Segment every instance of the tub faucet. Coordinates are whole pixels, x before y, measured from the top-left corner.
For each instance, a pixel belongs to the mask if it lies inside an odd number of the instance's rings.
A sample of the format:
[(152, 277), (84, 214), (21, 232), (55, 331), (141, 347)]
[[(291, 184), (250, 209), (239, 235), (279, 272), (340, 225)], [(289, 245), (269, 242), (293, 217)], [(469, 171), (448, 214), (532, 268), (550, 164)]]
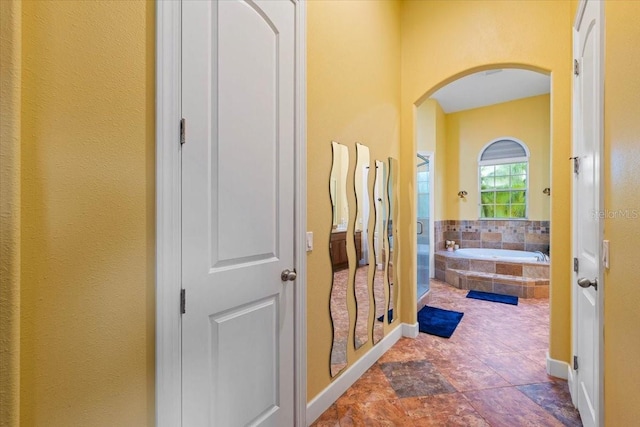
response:
[(538, 261), (541, 262), (548, 262), (549, 260), (549, 256), (540, 251), (535, 251), (534, 254), (535, 252)]

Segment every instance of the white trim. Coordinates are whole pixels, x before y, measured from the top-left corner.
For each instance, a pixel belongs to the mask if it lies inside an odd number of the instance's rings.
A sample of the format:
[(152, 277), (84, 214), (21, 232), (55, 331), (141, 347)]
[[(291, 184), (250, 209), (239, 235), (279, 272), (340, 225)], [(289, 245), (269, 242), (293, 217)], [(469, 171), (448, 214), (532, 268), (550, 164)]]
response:
[(415, 338), (418, 336), (419, 332), (419, 323), (417, 322), (414, 324), (401, 323), (402, 331), (402, 336), (404, 337), (411, 338)]
[(573, 28), (575, 29), (575, 25), (579, 22), (580, 22), (583, 16), (586, 9), (586, 4), (587, 4), (586, 0), (580, 0), (577, 8), (576, 13), (574, 20), (574, 24)]
[(435, 173), (436, 165), (436, 156), (435, 152), (430, 152), (429, 156), (430, 162), (429, 168), (430, 192), (430, 213), (429, 227), (430, 239), (430, 251), (429, 258), (430, 256), (429, 267), (429, 278), (435, 278), (435, 222), (435, 183), (436, 177)]
[[(597, 58), (598, 64), (595, 78), (597, 86), (597, 91), (595, 95), (597, 112), (596, 116), (599, 142), (598, 147), (598, 152), (594, 154), (596, 165), (599, 171), (599, 186), (594, 189), (598, 194), (598, 210), (602, 212), (604, 205), (604, 173), (602, 160), (604, 151), (604, 49), (605, 27), (604, 2), (596, 1), (598, 12), (599, 41)], [(601, 263), (598, 272), (597, 308), (596, 319), (598, 332), (597, 343), (599, 353), (596, 363), (598, 371), (594, 380), (595, 384), (594, 391), (597, 395), (597, 425), (604, 426), (605, 415), (604, 394), (604, 300), (605, 290), (604, 269)], [(577, 335), (577, 327), (579, 320), (577, 316), (577, 288), (574, 283), (578, 275), (571, 269), (572, 281), (571, 285), (572, 303), (572, 349), (574, 355), (578, 346)], [(579, 40), (577, 36), (578, 28), (584, 16), (588, 0), (580, 0), (573, 25), (573, 42), (572, 59), (575, 59), (580, 49)], [(572, 155), (575, 156), (576, 138), (578, 134), (577, 121), (579, 108), (574, 76), (572, 80)], [(575, 252), (577, 244), (576, 218), (579, 204), (574, 186), (572, 186), (572, 207), (573, 217), (571, 233), (572, 237), (572, 258), (576, 256)], [(569, 388), (573, 404), (577, 407), (579, 380), (579, 372), (569, 371)], [(598, 231), (600, 243), (604, 237), (604, 222), (596, 216), (598, 223)], [(600, 244), (596, 247), (597, 259), (601, 259), (601, 249)]]
[(515, 163), (529, 162), (530, 157), (514, 157), (510, 158), (505, 158), (492, 160), (488, 160), (478, 161), (478, 166), (497, 165)]
[[(604, 65), (605, 59), (605, 2), (598, 2), (599, 12), (599, 22), (600, 30), (598, 96), (599, 101), (598, 104), (599, 140), (599, 152), (596, 161), (598, 165), (599, 175), (599, 189), (598, 187), (600, 211), (604, 210), (604, 187), (605, 179), (603, 163), (604, 151), (604, 81), (605, 69)], [(598, 327), (599, 332), (598, 337), (598, 346), (599, 350), (598, 359), (597, 391), (598, 395), (599, 414), (598, 425), (605, 426), (604, 380), (604, 372), (605, 368), (604, 359), (604, 301), (606, 293), (606, 285), (604, 277), (604, 268), (602, 262), (600, 267), (598, 280), (599, 284), (599, 304), (597, 309)], [(604, 238), (604, 220), (599, 220), (599, 236), (601, 237), (598, 247), (598, 259), (602, 260), (601, 253), (602, 248), (601, 243)]]
[(306, 416), (306, 424), (299, 425), (310, 425), (319, 417), (350, 387), (389, 349), (402, 337), (403, 326), (399, 325), (389, 333), (370, 350), (353, 364), (345, 370), (337, 377), (321, 392), (308, 403)]
[(547, 351), (546, 358), (546, 370), (548, 375), (558, 378), (564, 379), (568, 379), (571, 369), (570, 365), (563, 361), (552, 359)]
[[(495, 163), (488, 161), (478, 163), (477, 180), (478, 210), (478, 216), (479, 220), (529, 220), (528, 216), (529, 208), (529, 194), (530, 166), (529, 158), (513, 158), (511, 159), (502, 159)], [(504, 218), (496, 217), (482, 217), (482, 192), (515, 191), (519, 191), (523, 189), (514, 189), (511, 187), (504, 189), (482, 190), (482, 186), (480, 173), (480, 167), (490, 165), (499, 165), (502, 160), (510, 160), (505, 163), (519, 163), (526, 161), (527, 166), (526, 177), (526, 187), (524, 188), (525, 194), (525, 217), (521, 218), (508, 217)], [(494, 201), (493, 205), (494, 207), (498, 205)]]
[(296, 8), (296, 56), (295, 89), (297, 94), (296, 99), (296, 132), (295, 159), (296, 163), (295, 172), (296, 187), (295, 192), (295, 233), (296, 238), (295, 247), (295, 263), (298, 276), (295, 289), (294, 365), (294, 412), (295, 425), (304, 426), (307, 416), (307, 350), (306, 293), (307, 277), (306, 262), (307, 258), (306, 249), (306, 239), (307, 215), (306, 211), (307, 189), (306, 112), (306, 6), (305, 1), (294, 1)]
[[(181, 317), (178, 309), (181, 284), (181, 154), (179, 142), (179, 122), (181, 115), (181, 1), (161, 1), (156, 3), (156, 378), (155, 387), (156, 427), (172, 427), (181, 425), (182, 420), (181, 361)], [(296, 40), (297, 45), (296, 72), (296, 155), (295, 176), (296, 181), (295, 210), (295, 263), (298, 276), (295, 295), (295, 367), (294, 404), (296, 425), (304, 425), (306, 418), (306, 191), (306, 70), (305, 5), (302, 1), (292, 0), (296, 8)]]
[(573, 371), (569, 368), (567, 375), (568, 388), (569, 388), (571, 399), (573, 406), (577, 408), (577, 403), (578, 405), (577, 398), (578, 394), (577, 385)]
[[(573, 283), (575, 276), (572, 264), (571, 267), (571, 342), (572, 346), (570, 358), (576, 353), (577, 345), (577, 291)], [(576, 84), (576, 79), (572, 78), (572, 149), (571, 155), (574, 156), (575, 150), (575, 136), (578, 129), (578, 118), (576, 94), (577, 89)], [(576, 208), (577, 204), (574, 183), (574, 177), (572, 173), (571, 188), (572, 219), (571, 228), (571, 259), (575, 258), (576, 236), (575, 230)], [(578, 50), (578, 32), (576, 27), (582, 18), (586, 5), (586, 1), (580, 0), (574, 23), (572, 29), (572, 61), (575, 60), (576, 53)], [(569, 377), (568, 384), (572, 402), (577, 409), (578, 401), (578, 396), (577, 379), (573, 372)]]
[[(528, 220), (529, 207), (530, 201), (529, 195), (530, 165), (530, 151), (524, 142), (514, 137), (502, 137), (492, 140), (483, 146), (478, 155), (477, 185), (478, 205), (478, 216), (479, 220)], [(521, 163), (526, 162), (527, 166), (525, 196), (525, 218), (517, 218), (509, 217), (505, 218), (489, 217), (482, 217), (482, 186), (480, 172), (482, 166), (506, 164), (511, 163)], [(517, 157), (489, 160), (484, 161), (480, 160), (485, 150), (494, 143), (502, 140), (508, 140), (513, 141), (519, 144), (524, 148), (526, 157)], [(510, 187), (504, 191), (517, 191)], [(501, 191), (494, 188), (494, 190), (484, 190), (485, 192), (494, 191)], [(495, 208), (496, 203), (492, 204)]]
[[(527, 162), (530, 157), (530, 151), (525, 143), (520, 139), (508, 136), (497, 138), (492, 140), (483, 146), (480, 151), (477, 158), (478, 163), (481, 164), (482, 162), (481, 157), (485, 150), (494, 143), (499, 141), (508, 140), (513, 141), (519, 144), (524, 148), (526, 155), (525, 157), (521, 157), (505, 159), (497, 159), (497, 162), (501, 162), (503, 160), (509, 160), (504, 163), (511, 163), (512, 161), (519, 161), (517, 159), (524, 159), (526, 156)], [(495, 161), (488, 161), (492, 164), (499, 164)], [(519, 160), (520, 161), (524, 160)]]
[(156, 376), (155, 387), (156, 427), (173, 427), (181, 425), (181, 316), (178, 308), (181, 283), (181, 160), (179, 141), (179, 120), (181, 116), (181, 2), (158, 1), (156, 5)]

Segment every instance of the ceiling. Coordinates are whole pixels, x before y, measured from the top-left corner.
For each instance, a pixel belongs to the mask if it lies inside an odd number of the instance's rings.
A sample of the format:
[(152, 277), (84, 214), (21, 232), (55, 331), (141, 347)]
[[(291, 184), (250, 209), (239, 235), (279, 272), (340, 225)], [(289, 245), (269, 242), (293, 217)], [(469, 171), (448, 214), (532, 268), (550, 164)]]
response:
[(542, 73), (519, 69), (497, 69), (472, 74), (461, 78), (445, 86), (434, 93), (430, 98), (438, 100), (445, 113), (451, 113), (538, 95), (550, 93), (550, 76)]

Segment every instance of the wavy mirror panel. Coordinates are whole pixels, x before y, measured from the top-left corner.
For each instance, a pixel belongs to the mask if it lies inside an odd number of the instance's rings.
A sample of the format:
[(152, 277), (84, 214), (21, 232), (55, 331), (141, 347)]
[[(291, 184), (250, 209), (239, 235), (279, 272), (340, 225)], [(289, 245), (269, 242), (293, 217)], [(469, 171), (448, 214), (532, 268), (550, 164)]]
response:
[(369, 147), (356, 142), (356, 168), (354, 176), (354, 186), (356, 197), (356, 213), (354, 231), (354, 242), (356, 250), (357, 265), (354, 283), (354, 293), (356, 304), (356, 317), (354, 339), (354, 345), (357, 350), (369, 340), (370, 310), (370, 300), (369, 271), (374, 266), (370, 263), (369, 254), (369, 231), (370, 201), (369, 184), (370, 156)]
[(396, 231), (397, 225), (398, 199), (398, 161), (393, 158), (389, 158), (389, 176), (387, 190), (388, 188), (389, 217), (387, 233), (389, 253), (388, 266), (387, 270), (389, 290), (389, 309), (388, 322), (391, 323), (398, 318), (397, 304), (398, 296), (397, 267), (398, 244)]
[(331, 290), (330, 311), (333, 329), (333, 339), (330, 362), (330, 373), (332, 377), (336, 375), (347, 366), (347, 343), (349, 332), (349, 319), (347, 303), (347, 291), (349, 276), (349, 260), (347, 250), (347, 221), (349, 217), (349, 209), (347, 195), (347, 176), (349, 165), (349, 154), (347, 146), (332, 141), (332, 148), (333, 158), (330, 179), (330, 195), (332, 206), (332, 227), (330, 237), (329, 250), (333, 274)]
[(383, 338), (384, 334), (383, 322), (385, 317), (386, 301), (384, 285), (385, 281), (384, 277), (386, 268), (385, 242), (386, 238), (387, 208), (386, 183), (387, 177), (386, 166), (384, 162), (376, 160), (375, 165), (374, 198), (374, 216), (373, 253), (375, 264), (375, 269), (373, 279), (374, 308), (375, 316), (373, 324), (373, 343), (375, 344)]

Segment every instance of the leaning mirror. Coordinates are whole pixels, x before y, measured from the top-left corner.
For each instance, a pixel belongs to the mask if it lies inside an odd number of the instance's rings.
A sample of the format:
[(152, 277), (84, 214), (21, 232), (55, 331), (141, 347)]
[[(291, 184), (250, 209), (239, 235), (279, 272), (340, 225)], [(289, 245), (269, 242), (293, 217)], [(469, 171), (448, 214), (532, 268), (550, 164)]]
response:
[(349, 164), (349, 155), (347, 147), (336, 142), (332, 142), (333, 159), (330, 177), (330, 195), (332, 206), (332, 225), (329, 248), (333, 274), (330, 303), (330, 312), (333, 329), (333, 339), (330, 362), (330, 371), (332, 378), (347, 366), (347, 343), (349, 331), (349, 320), (347, 304), (347, 288), (349, 277), (349, 262), (347, 250), (347, 221), (349, 217), (349, 210), (346, 190), (347, 186), (347, 175)]
[(356, 213), (354, 230), (354, 241), (357, 263), (354, 285), (354, 293), (356, 304), (356, 317), (354, 339), (354, 345), (357, 350), (368, 341), (370, 318), (370, 289), (368, 281), (370, 265), (369, 258), (369, 229), (370, 204), (369, 183), (370, 156), (368, 147), (356, 142), (356, 167), (354, 177), (354, 186), (356, 197)]
[(373, 248), (375, 264), (375, 270), (373, 278), (374, 309), (375, 317), (373, 324), (373, 343), (375, 344), (383, 338), (384, 334), (383, 322), (385, 317), (386, 303), (384, 284), (384, 275), (386, 262), (385, 249), (385, 227), (387, 220), (387, 200), (385, 183), (386, 181), (386, 170), (385, 163), (376, 160), (375, 165), (374, 200), (374, 221)]
[(388, 323), (391, 323), (398, 317), (397, 312), (398, 286), (397, 280), (397, 253), (398, 243), (395, 229), (397, 222), (398, 199), (397, 195), (398, 175), (398, 160), (389, 157), (389, 168), (388, 191), (389, 217), (387, 229), (387, 235), (389, 252), (387, 273), (388, 277), (389, 295)]

